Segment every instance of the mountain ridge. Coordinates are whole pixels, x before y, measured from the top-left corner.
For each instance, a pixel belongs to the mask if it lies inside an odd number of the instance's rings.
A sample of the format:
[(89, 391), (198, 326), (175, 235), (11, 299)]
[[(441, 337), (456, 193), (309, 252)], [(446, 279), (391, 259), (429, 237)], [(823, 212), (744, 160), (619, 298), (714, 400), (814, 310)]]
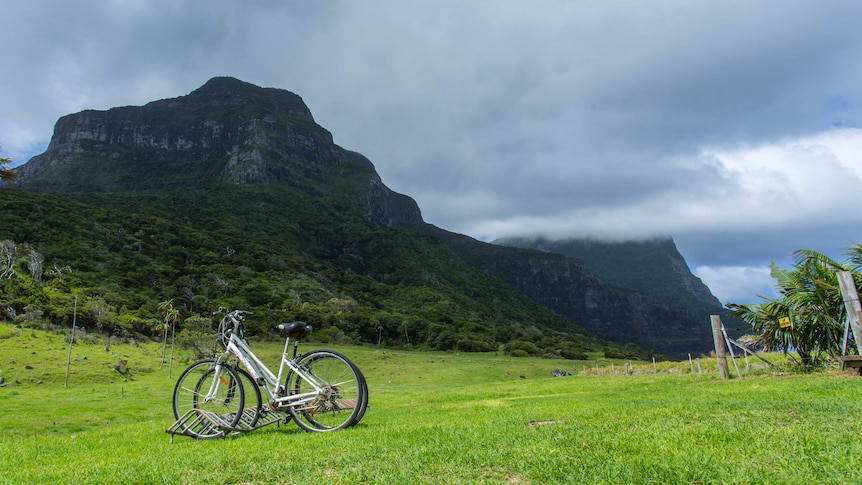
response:
[[(143, 106), (81, 111), (59, 119), (49, 148), (19, 168), (18, 189), (58, 196), (89, 204), (165, 218), (224, 235), (229, 240), (248, 236), (270, 248), (287, 247), (292, 251), (322, 259), (324, 266), (374, 280), (361, 285), (397, 284), (419, 289), (436, 280), (447, 296), (469, 314), (471, 293), (489, 299), (479, 280), (504, 282), (548, 308), (548, 301), (564, 299), (570, 307), (587, 307), (599, 301), (603, 306), (591, 314), (555, 312), (568, 318), (568, 324), (523, 302), (545, 327), (582, 334), (592, 318), (602, 327), (617, 328), (619, 319), (637, 316), (649, 331), (637, 333), (609, 332), (620, 339), (636, 336), (634, 343), (663, 352), (708, 351), (707, 342), (697, 318), (655, 297), (632, 289), (605, 284), (581, 262), (566, 256), (552, 257), (521, 249), (503, 249), (426, 224), (414, 199), (386, 188), (369, 159), (333, 144), (331, 132), (318, 125), (299, 95), (277, 88), (262, 88), (231, 78), (215, 78), (183, 97), (154, 101)], [(457, 338), (446, 343), (451, 348), (468, 337), (470, 327), (486, 344), (511, 342), (514, 337), (502, 337), (494, 318), (445, 314), (425, 321), (426, 342), (439, 341), (428, 328), (440, 324), (437, 333), (454, 332)], [(655, 328), (667, 328), (691, 337), (681, 343), (651, 336)], [(547, 286), (563, 280), (573, 285), (565, 296), (546, 293)], [(506, 306), (507, 321), (525, 316), (521, 310)], [(358, 328), (355, 335), (369, 334), (368, 328)], [(513, 294), (502, 298), (524, 302)], [(369, 318), (356, 326), (373, 325)], [(516, 338), (533, 338), (528, 333)]]

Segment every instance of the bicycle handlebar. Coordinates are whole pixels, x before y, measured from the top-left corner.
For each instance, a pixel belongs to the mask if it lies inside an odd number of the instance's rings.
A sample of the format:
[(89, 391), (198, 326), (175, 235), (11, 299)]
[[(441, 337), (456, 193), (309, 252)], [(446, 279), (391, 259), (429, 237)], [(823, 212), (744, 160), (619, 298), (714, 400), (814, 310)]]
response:
[(227, 313), (226, 317), (229, 316), (238, 317), (244, 315), (252, 315), (253, 312), (242, 310), (236, 310), (230, 311), (225, 307), (220, 307), (217, 311), (213, 312), (213, 316), (222, 313)]
[(221, 320), (219, 327), (219, 340), (225, 345), (226, 345), (232, 333), (236, 331), (240, 339), (244, 339), (244, 333), (242, 325), (242, 320), (248, 315), (252, 315), (253, 312), (242, 310), (234, 310), (229, 312), (227, 308), (221, 307), (215, 314), (228, 312), (227, 313)]

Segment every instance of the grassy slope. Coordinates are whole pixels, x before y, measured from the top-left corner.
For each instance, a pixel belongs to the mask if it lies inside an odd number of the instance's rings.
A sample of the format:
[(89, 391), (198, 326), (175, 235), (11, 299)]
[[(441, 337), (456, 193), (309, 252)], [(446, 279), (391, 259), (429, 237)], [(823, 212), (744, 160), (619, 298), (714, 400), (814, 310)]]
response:
[[(164, 430), (173, 423), (170, 407), (172, 385), (186, 363), (176, 363), (171, 377), (157, 366), (161, 345), (149, 341), (139, 346), (112, 345), (108, 353), (103, 341), (77, 343), (73, 348), (69, 387), (63, 387), (68, 346), (60, 336), (0, 324), (0, 373), (8, 384), (0, 389), (0, 483), (483, 483), (849, 483), (862, 465), (862, 422), (854, 418), (862, 413), (862, 379), (834, 374), (777, 377), (769, 375), (722, 382), (711, 375), (650, 374), (625, 378), (549, 377), (549, 371), (564, 364), (559, 361), (509, 358), (492, 354), (397, 352), (361, 347), (339, 348), (362, 367), (371, 389), (371, 404), (365, 419), (356, 428), (329, 434), (305, 434), (292, 425), (271, 427), (224, 440), (196, 441), (179, 436), (173, 445)], [(280, 352), (279, 344), (253, 344), (268, 363)], [(115, 373), (116, 355), (128, 360), (130, 379)]]

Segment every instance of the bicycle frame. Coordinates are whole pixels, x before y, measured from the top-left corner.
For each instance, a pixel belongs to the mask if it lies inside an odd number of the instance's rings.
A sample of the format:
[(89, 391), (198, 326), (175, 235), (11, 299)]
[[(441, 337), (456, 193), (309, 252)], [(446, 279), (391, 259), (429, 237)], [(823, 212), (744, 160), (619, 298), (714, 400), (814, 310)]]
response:
[[(255, 384), (262, 388), (266, 394), (268, 403), (280, 405), (287, 404), (297, 406), (312, 402), (324, 389), (320, 382), (314, 375), (307, 372), (295, 363), (296, 342), (294, 342), (293, 352), (294, 358), (288, 358), (291, 339), (286, 339), (277, 376), (272, 372), (252, 351), (244, 341), (232, 332), (224, 353), (216, 361), (216, 376), (221, 365), (225, 365), (229, 355), (234, 355), (252, 377)], [(285, 396), (279, 396), (280, 384), (286, 376), (286, 369), (299, 375), (314, 387), (314, 391), (305, 393)], [(213, 395), (217, 380), (214, 379), (211, 392), (207, 396)]]

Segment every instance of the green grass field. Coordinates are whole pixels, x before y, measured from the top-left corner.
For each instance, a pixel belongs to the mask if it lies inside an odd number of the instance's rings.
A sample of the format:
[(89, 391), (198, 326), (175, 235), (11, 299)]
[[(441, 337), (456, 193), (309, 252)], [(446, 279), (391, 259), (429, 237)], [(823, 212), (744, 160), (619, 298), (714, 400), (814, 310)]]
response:
[[(770, 483), (857, 483), (862, 471), (862, 378), (832, 371), (801, 375), (779, 375), (771, 371), (721, 382), (714, 372), (690, 374), (691, 363), (660, 364), (655, 375), (652, 363), (641, 363), (633, 376), (610, 376), (610, 362), (598, 363), (605, 377), (586, 376), (597, 362), (519, 359), (500, 355), (386, 351), (365, 347), (337, 347), (364, 371), (370, 388), (370, 405), (364, 420), (356, 427), (332, 433), (308, 434), (293, 425), (274, 425), (249, 433), (218, 440), (197, 441), (180, 435), (172, 442), (165, 430), (174, 422), (170, 400), (174, 382), (188, 362), (175, 360), (171, 378), (166, 367), (159, 370), (160, 343), (105, 345), (104, 340), (74, 344), (68, 386), (64, 387), (68, 346), (61, 336), (0, 323), (0, 432), (0, 483), (222, 483), (226, 484), (371, 483)], [(282, 346), (251, 342), (266, 362), (274, 362)], [(551, 370), (563, 368), (581, 375), (551, 378)]]

